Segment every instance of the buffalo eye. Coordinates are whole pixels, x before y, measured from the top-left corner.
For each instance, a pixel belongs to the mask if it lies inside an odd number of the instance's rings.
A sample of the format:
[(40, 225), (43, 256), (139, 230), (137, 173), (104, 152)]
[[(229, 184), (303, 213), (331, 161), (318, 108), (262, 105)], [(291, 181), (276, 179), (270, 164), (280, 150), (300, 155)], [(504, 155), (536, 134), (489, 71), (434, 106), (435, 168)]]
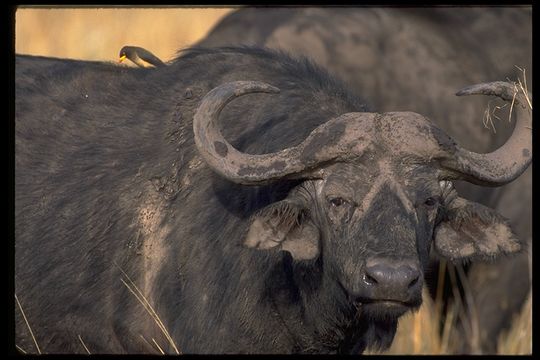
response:
[(437, 199), (433, 197), (430, 197), (425, 200), (424, 205), (429, 208), (433, 208), (434, 207), (438, 204), (438, 200)]
[(346, 203), (346, 200), (340, 197), (336, 197), (329, 200), (331, 205), (334, 207), (338, 207), (341, 206)]

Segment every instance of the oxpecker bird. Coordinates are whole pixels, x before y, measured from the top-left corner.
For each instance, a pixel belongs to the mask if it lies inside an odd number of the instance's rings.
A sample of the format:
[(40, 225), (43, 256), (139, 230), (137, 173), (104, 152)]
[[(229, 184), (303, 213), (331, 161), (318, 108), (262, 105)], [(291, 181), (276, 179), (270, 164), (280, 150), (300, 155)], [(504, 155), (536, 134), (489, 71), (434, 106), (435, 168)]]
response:
[(149, 51), (143, 48), (135, 46), (125, 46), (120, 50), (119, 59), (120, 64), (127, 58), (140, 67), (148, 67), (148, 64), (152, 65), (156, 67), (165, 66), (165, 63), (156, 56)]

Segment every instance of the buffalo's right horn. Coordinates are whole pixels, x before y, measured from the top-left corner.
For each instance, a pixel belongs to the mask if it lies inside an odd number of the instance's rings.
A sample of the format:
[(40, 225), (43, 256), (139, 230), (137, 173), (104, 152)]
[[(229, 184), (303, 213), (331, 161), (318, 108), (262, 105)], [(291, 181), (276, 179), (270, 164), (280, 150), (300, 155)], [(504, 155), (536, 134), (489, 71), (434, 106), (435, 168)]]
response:
[(457, 173), (457, 177), (478, 185), (491, 186), (501, 186), (514, 180), (526, 170), (532, 160), (532, 110), (528, 100), (533, 98), (529, 93), (526, 99), (524, 92), (520, 92), (515, 84), (501, 81), (474, 85), (462, 89), (456, 95), (460, 96), (476, 94), (495, 95), (509, 102), (513, 101), (513, 106), (516, 110), (517, 120), (512, 134), (505, 144), (491, 153), (481, 154), (469, 151), (456, 145), (455, 152), (441, 162), (442, 166), (452, 172)]

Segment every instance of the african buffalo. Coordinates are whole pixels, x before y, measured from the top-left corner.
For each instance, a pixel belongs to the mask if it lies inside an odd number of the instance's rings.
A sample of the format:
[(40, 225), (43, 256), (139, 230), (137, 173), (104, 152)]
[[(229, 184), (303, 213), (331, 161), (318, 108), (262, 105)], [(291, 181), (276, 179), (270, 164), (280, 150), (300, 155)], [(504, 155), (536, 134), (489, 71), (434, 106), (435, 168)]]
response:
[(421, 305), (421, 292), (430, 247), (451, 260), (487, 258), (518, 251), (521, 247), (503, 217), (487, 207), (458, 196), (452, 182), (459, 179), (483, 186), (502, 186), (519, 176), (531, 163), (531, 116), (525, 93), (507, 82), (480, 84), (463, 89), (459, 95), (480, 94), (496, 95), (513, 104), (517, 119), (514, 133), (502, 147), (488, 154), (477, 154), (460, 146), (427, 118), (414, 112), (373, 112), (341, 83), (305, 58), (295, 59), (274, 50), (243, 48), (189, 49), (167, 66), (151, 69), (117, 67), (112, 64), (21, 56), (16, 57), (15, 142), (15, 285), (17, 300), (16, 344), (26, 351), (96, 353), (360, 353), (367, 347), (387, 347), (392, 341), (399, 316)]
[[(285, 50), (290, 53), (309, 56), (332, 74), (344, 79), (349, 87), (361, 95), (379, 111), (413, 110), (426, 116), (466, 147), (477, 152), (489, 152), (501, 145), (508, 137), (511, 127), (505, 125), (506, 112), (496, 109), (497, 103), (485, 98), (463, 100), (452, 96), (455, 90), (472, 83), (495, 79), (525, 79), (531, 89), (532, 83), (532, 12), (531, 6), (499, 7), (452, 7), (394, 8), (317, 8), (313, 7), (285, 8), (242, 8), (223, 18), (205, 38), (199, 42), (199, 46), (216, 46), (249, 44)], [(493, 262), (472, 264), (468, 276), (480, 331), (477, 347), (484, 352), (495, 352), (497, 339), (501, 329), (508, 327), (530, 291), (530, 253), (524, 252), (515, 257), (499, 259)], [(512, 228), (524, 242), (532, 239), (532, 180), (530, 170), (509, 185), (495, 189), (457, 182), (456, 187), (463, 196), (493, 208), (509, 219)], [(491, 114), (493, 123), (482, 124), (485, 110)], [(470, 351), (473, 344), (465, 344), (461, 351)], [(462, 337), (468, 342), (475, 338)]]

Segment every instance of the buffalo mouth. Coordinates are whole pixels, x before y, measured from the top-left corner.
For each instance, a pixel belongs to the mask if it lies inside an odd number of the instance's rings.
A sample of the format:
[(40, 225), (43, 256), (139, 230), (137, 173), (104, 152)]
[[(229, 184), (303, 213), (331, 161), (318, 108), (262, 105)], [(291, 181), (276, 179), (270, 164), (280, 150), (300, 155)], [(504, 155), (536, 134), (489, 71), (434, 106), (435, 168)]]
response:
[(376, 321), (395, 320), (409, 311), (416, 311), (422, 303), (422, 294), (420, 290), (406, 294), (400, 293), (373, 294), (366, 291), (358, 291), (354, 292), (350, 291), (340, 282), (338, 282), (354, 312), (356, 313), (356, 317), (368, 318)]
[(376, 320), (383, 320), (396, 319), (409, 311), (414, 311), (418, 309), (422, 302), (421, 298), (404, 301), (393, 299), (361, 298), (356, 298), (353, 303), (360, 315)]

